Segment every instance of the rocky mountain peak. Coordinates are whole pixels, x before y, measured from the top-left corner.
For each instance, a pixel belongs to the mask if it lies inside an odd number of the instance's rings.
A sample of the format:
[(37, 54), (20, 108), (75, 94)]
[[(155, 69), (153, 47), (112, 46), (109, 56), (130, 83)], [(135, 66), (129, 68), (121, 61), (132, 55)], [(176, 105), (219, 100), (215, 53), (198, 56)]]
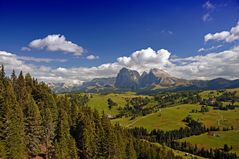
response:
[(119, 72), (116, 78), (115, 86), (118, 88), (130, 89), (134, 89), (138, 88), (138, 81), (140, 77), (140, 75), (137, 71), (128, 69), (126, 68), (122, 68)]
[(170, 74), (165, 71), (161, 69), (155, 68), (154, 68), (150, 70), (150, 74), (151, 72), (154, 76), (158, 77), (162, 77), (160, 78), (165, 77), (172, 77)]

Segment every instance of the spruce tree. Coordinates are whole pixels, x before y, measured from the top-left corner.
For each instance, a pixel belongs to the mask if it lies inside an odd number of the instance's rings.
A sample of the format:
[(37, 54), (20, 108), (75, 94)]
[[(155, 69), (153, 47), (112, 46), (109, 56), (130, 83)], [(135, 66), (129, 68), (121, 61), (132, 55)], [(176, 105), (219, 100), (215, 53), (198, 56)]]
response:
[(77, 158), (76, 147), (74, 140), (71, 136), (70, 133), (70, 128), (68, 116), (66, 112), (63, 108), (60, 108), (58, 120), (58, 124), (56, 133), (56, 155), (58, 159), (75, 158)]
[(128, 143), (126, 146), (126, 155), (128, 159), (137, 159), (136, 151), (135, 151), (132, 139), (130, 137)]
[(12, 86), (10, 81), (9, 81), (7, 82), (6, 83), (6, 89), (5, 98), (4, 96), (6, 107), (8, 107), (9, 108), (7, 114), (7, 125), (6, 144), (6, 148), (8, 151), (8, 158), (16, 159), (20, 159), (24, 158), (25, 154), (24, 132), (24, 126), (23, 113), (21, 108), (17, 102)]
[(46, 157), (46, 159), (52, 158), (51, 157), (51, 153), (54, 149), (53, 140), (55, 136), (55, 127), (53, 121), (53, 120), (50, 109), (48, 108), (44, 108), (43, 116), (42, 121), (43, 119), (43, 125), (44, 129), (43, 134), (43, 140), (45, 144), (46, 152), (45, 151)]
[(32, 97), (29, 94), (28, 96), (28, 100), (27, 107), (25, 113), (25, 129), (27, 148), (29, 156), (36, 156), (40, 151), (41, 153), (40, 146), (42, 143), (43, 125), (42, 120), (39, 109)]

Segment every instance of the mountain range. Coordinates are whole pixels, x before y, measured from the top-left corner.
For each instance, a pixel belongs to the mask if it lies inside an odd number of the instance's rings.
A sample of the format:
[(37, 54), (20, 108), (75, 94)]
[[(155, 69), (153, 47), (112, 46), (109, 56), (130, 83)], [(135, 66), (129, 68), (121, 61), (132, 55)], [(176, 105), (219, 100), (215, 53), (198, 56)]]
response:
[(234, 88), (239, 87), (239, 80), (230, 80), (222, 78), (218, 78), (210, 80), (188, 80), (175, 77), (171, 75), (167, 72), (161, 69), (153, 68), (148, 72), (144, 72), (140, 75), (138, 71), (125, 68), (122, 68), (119, 72), (116, 77), (102, 78), (96, 78), (90, 81), (85, 82), (81, 85), (75, 85), (63, 83), (58, 83), (50, 84), (52, 90), (58, 93), (63, 92), (75, 92), (79, 91), (84, 92), (107, 92), (120, 91), (118, 92), (127, 91), (133, 91), (141, 93), (156, 93), (161, 91), (180, 90), (198, 90), (215, 89)]

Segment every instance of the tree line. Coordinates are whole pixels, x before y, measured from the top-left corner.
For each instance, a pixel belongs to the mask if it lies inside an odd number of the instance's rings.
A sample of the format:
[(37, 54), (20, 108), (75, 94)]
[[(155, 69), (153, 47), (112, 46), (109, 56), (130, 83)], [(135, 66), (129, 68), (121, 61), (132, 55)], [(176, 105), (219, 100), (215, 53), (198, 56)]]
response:
[(9, 78), (5, 75), (4, 66), (2, 66), (0, 72), (0, 158), (5, 159), (41, 158), (50, 159), (105, 159), (103, 158), (112, 159), (150, 159), (167, 158), (167, 154), (172, 159), (180, 157), (174, 155), (171, 151), (165, 150), (142, 140), (134, 137), (128, 130), (121, 127), (117, 124), (112, 126), (110, 121), (103, 112), (101, 116), (96, 110), (91, 110), (86, 104), (88, 100), (88, 96), (84, 95), (71, 94), (67, 95), (57, 95), (52, 92), (46, 84), (35, 79), (28, 73), (25, 76), (21, 71), (17, 77), (14, 70)]

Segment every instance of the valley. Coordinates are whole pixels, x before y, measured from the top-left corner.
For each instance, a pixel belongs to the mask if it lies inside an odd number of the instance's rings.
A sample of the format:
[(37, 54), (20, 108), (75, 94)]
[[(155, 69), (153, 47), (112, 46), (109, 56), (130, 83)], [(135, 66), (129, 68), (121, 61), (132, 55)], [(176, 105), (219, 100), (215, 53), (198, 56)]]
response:
[[(239, 89), (235, 88), (236, 89), (214, 90), (185, 92), (166, 92), (154, 95), (138, 95), (132, 92), (123, 93), (119, 94), (120, 93), (99, 94), (91, 93), (89, 99), (88, 106), (101, 112), (104, 111), (111, 119), (111, 124), (118, 124), (128, 129), (144, 127), (149, 132), (154, 130), (171, 131), (178, 130), (182, 128), (187, 128), (188, 124), (184, 120), (189, 117), (205, 126), (207, 128), (214, 128), (216, 131), (208, 131), (208, 132), (183, 138), (177, 140), (177, 142), (186, 142), (199, 148), (203, 148), (207, 150), (214, 149), (223, 149), (225, 144), (230, 147), (233, 147), (227, 151), (239, 154), (239, 143), (238, 139), (239, 131)], [(128, 101), (135, 98), (148, 98), (149, 100), (142, 108), (137, 115), (129, 113), (123, 113), (126, 115), (120, 115), (129, 102)], [(161, 98), (169, 97), (175, 101), (173, 102), (167, 102), (171, 100), (166, 100), (164, 102), (158, 102), (157, 96)], [(107, 101), (110, 98), (117, 104), (110, 109)], [(147, 110), (147, 108), (154, 109), (151, 113), (142, 114), (143, 110)], [(211, 105), (204, 102), (209, 100), (214, 101)], [(215, 101), (220, 102), (220, 108), (214, 104)], [(235, 106), (231, 109), (223, 109), (231, 105)], [(204, 112), (204, 106), (208, 108)], [(175, 154), (179, 150), (174, 150)], [(185, 151), (182, 156), (185, 157)], [(131, 113), (131, 109), (127, 109)], [(193, 100), (197, 95), (198, 97)], [(212, 132), (213, 135), (209, 134)], [(92, 104), (97, 103), (99, 104)]]
[(34, 1), (0, 0), (0, 130), (0, 159), (239, 159), (239, 0), (181, 0), (72, 0), (46, 0)]

